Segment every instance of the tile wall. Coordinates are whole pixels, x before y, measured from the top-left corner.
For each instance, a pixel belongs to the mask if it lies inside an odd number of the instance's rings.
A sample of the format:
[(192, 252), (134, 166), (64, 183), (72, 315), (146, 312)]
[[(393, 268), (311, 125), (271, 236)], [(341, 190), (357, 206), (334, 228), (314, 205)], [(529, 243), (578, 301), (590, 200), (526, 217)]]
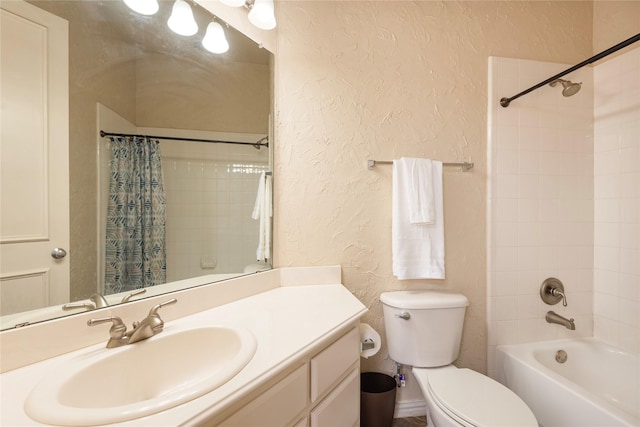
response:
[(594, 133), (594, 336), (623, 349), (636, 353), (640, 353), (640, 47), (632, 50), (594, 67), (594, 108), (595, 114)]
[(219, 147), (198, 147), (198, 150), (181, 149), (163, 142), (163, 170), (167, 195), (167, 282), (205, 274), (242, 272), (245, 266), (256, 263), (259, 223), (251, 217), (255, 202), (260, 174), (268, 169), (267, 162), (254, 158), (232, 160), (216, 151), (199, 151), (203, 149), (219, 150)]
[[(487, 311), (488, 333), (488, 373), (495, 374), (494, 356), (496, 345), (551, 339), (569, 336), (591, 336), (593, 329), (593, 190), (593, 97), (592, 70), (583, 68), (567, 76), (570, 80), (583, 83), (581, 91), (569, 98), (562, 97), (562, 88), (545, 86), (513, 101), (508, 108), (501, 107), (498, 102), (501, 97), (510, 97), (565, 69), (571, 65), (492, 57), (489, 63), (488, 147), (489, 153), (488, 177), (489, 181)], [(564, 283), (569, 306), (543, 304), (539, 295), (540, 284), (548, 277), (557, 277)], [(559, 325), (546, 323), (544, 316), (550, 310), (575, 319), (577, 331), (570, 331)]]

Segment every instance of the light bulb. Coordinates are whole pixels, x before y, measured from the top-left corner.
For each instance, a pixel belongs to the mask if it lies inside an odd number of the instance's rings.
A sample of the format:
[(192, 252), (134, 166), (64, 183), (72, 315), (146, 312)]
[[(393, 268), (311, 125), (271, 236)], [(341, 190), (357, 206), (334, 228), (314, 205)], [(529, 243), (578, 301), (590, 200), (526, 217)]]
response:
[(213, 53), (220, 54), (225, 52), (229, 50), (229, 45), (227, 40), (225, 36), (224, 30), (221, 25), (217, 22), (210, 22), (207, 27), (206, 33), (202, 41), (204, 48)]
[(276, 27), (276, 22), (274, 14), (274, 6), (272, 0), (255, 0), (255, 1), (248, 15), (249, 21), (255, 26), (261, 29), (270, 30)]
[(220, 2), (228, 6), (235, 7), (240, 7), (245, 5), (245, 0), (220, 0)]
[(187, 36), (191, 36), (197, 33), (198, 29), (197, 23), (196, 23), (190, 6), (183, 0), (176, 0), (173, 6), (171, 15), (167, 23), (171, 30), (180, 35)]
[(157, 0), (123, 0), (128, 7), (134, 11), (143, 15), (152, 15), (156, 13), (159, 9), (159, 5)]

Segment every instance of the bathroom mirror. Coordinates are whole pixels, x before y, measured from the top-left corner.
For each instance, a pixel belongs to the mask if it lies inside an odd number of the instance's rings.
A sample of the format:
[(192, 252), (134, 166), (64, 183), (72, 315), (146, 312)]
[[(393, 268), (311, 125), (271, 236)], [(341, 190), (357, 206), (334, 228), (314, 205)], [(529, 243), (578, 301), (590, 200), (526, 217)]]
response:
[[(2, 329), (82, 312), (87, 307), (61, 311), (63, 303), (95, 304), (94, 293), (104, 293), (109, 305), (122, 302), (134, 290), (126, 290), (112, 297), (105, 292), (104, 275), (105, 214), (109, 197), (110, 137), (99, 138), (99, 131), (231, 142), (273, 142), (269, 135), (272, 100), (272, 54), (195, 3), (189, 2), (199, 29), (195, 36), (185, 37), (172, 32), (167, 25), (174, 2), (159, 0), (159, 12), (148, 17), (130, 10), (121, 0), (40, 0), (27, 2), (68, 21), (69, 74), (69, 203), (70, 241), (65, 261), (70, 264), (68, 300), (47, 303), (47, 295), (37, 295), (32, 301), (23, 297), (14, 307), (10, 301), (12, 293), (2, 291)], [(166, 192), (166, 284), (147, 288), (149, 292), (131, 297), (137, 299), (196, 285), (221, 280), (270, 268), (270, 259), (257, 261), (256, 250), (259, 241), (260, 221), (252, 218), (260, 180), (271, 171), (270, 147), (163, 139), (159, 141)], [(221, 55), (204, 50), (201, 42), (208, 24), (214, 20), (221, 23), (230, 49)]]

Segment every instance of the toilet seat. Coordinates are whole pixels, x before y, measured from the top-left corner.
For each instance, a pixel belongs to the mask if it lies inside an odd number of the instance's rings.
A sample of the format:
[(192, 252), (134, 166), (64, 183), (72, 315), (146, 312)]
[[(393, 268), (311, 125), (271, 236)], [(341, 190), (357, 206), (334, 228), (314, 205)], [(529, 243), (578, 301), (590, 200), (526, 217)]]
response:
[(459, 369), (452, 367), (432, 369), (414, 369), (418, 381), (424, 381), (423, 374), (427, 377), (427, 388), (436, 405), (459, 423), (472, 426), (528, 426), (537, 427), (538, 425), (534, 415), (525, 403), (513, 392), (506, 387), (490, 378), (469, 369)]

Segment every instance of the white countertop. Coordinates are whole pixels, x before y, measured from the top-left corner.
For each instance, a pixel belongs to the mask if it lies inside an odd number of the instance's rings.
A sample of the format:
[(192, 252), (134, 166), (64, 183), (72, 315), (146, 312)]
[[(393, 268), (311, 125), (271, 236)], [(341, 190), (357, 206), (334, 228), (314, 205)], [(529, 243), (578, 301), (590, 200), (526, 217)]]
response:
[[(241, 372), (225, 384), (201, 397), (171, 409), (156, 414), (119, 424), (123, 426), (173, 426), (187, 423), (190, 419), (208, 414), (213, 415), (226, 408), (249, 391), (269, 380), (290, 362), (294, 361), (326, 336), (357, 321), (367, 311), (363, 304), (340, 284), (289, 286), (279, 287), (182, 318), (165, 322), (165, 331), (193, 326), (216, 325), (239, 325), (249, 328), (256, 337), (258, 344), (254, 357)], [(0, 398), (1, 402), (0, 424), (4, 426), (27, 425), (42, 425), (29, 418), (23, 411), (23, 403), (31, 390), (44, 375), (66, 360), (89, 352), (110, 351), (104, 347), (109, 336), (105, 328), (104, 342), (1, 374)]]

